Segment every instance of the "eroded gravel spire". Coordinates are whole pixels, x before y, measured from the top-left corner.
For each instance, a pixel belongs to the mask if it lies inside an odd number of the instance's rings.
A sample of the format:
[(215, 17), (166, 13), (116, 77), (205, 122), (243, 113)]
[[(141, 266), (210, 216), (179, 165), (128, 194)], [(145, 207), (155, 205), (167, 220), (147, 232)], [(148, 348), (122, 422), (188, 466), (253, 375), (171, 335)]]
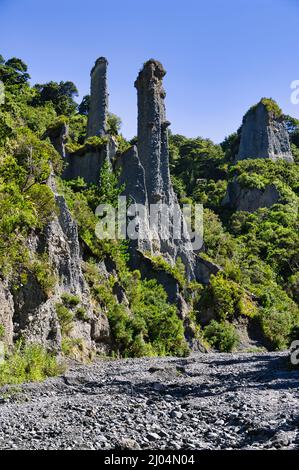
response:
[(143, 68), (140, 72), (135, 83), (138, 93), (138, 149), (141, 163), (145, 171), (146, 183), (149, 203), (155, 203), (161, 201), (168, 202), (170, 184), (168, 134), (167, 129), (170, 123), (166, 118), (166, 112), (164, 100), (166, 95), (162, 82), (166, 72), (161, 63), (155, 59), (151, 59), (145, 63)]
[(91, 73), (91, 84), (90, 107), (88, 119), (88, 126), (87, 133), (88, 137), (97, 136), (102, 136), (106, 134), (107, 127), (108, 107), (108, 97), (107, 74), (108, 61), (103, 56), (97, 59)]

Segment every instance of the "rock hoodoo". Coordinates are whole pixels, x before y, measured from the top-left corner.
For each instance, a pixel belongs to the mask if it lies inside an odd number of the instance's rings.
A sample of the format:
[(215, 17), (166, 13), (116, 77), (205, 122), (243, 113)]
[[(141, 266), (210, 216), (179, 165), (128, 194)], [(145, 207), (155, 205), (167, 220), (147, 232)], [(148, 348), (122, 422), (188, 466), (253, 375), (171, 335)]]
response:
[(107, 75), (108, 60), (101, 56), (96, 62), (91, 72), (91, 83), (90, 106), (88, 120), (87, 137), (98, 136), (105, 136), (107, 129), (108, 107), (108, 98)]
[(67, 164), (63, 176), (66, 179), (74, 179), (81, 176), (89, 184), (98, 184), (101, 169), (104, 161), (108, 158), (112, 158), (116, 152), (115, 143), (112, 137), (107, 136), (108, 102), (108, 96), (107, 73), (108, 62), (106, 58), (100, 57), (96, 62), (91, 72), (91, 85), (90, 106), (88, 118), (87, 133), (87, 137), (99, 137), (106, 138), (102, 145), (96, 146), (87, 142), (84, 149), (70, 154), (66, 152), (63, 156)]
[(237, 156), (237, 160), (251, 159), (258, 158), (270, 159), (274, 161), (281, 159), (289, 162), (293, 162), (293, 158), (290, 143), (289, 136), (283, 118), (282, 113), (277, 105), (273, 100), (267, 99), (262, 99), (257, 105), (250, 109), (244, 117), (241, 132), (241, 136), (239, 152)]
[[(143, 221), (144, 235), (133, 243), (136, 255), (136, 247), (144, 253), (144, 246), (153, 255), (163, 255), (172, 265), (180, 258), (186, 268), (186, 275), (188, 279), (196, 279), (202, 282), (207, 282), (211, 273), (219, 271), (217, 266), (210, 266), (194, 253), (191, 241), (184, 218), (171, 183), (169, 165), (168, 127), (171, 123), (167, 120), (164, 100), (166, 95), (163, 85), (163, 78), (166, 73), (161, 63), (152, 59), (145, 63), (137, 78), (135, 85), (138, 95), (138, 140), (137, 148), (132, 149), (123, 156), (121, 180), (126, 184), (125, 194), (136, 203), (146, 205), (146, 210)], [(161, 224), (154, 226), (150, 223), (150, 206), (154, 203), (163, 211), (166, 206), (169, 223), (167, 234), (165, 228)], [(138, 258), (137, 263), (142, 272), (142, 266), (148, 266), (148, 260)], [(177, 237), (176, 231), (179, 224), (180, 237)], [(148, 269), (144, 268), (148, 277), (149, 275)]]
[(161, 63), (154, 60), (149, 60), (140, 72), (135, 83), (138, 93), (138, 150), (141, 163), (144, 166), (147, 191), (149, 203), (165, 202), (169, 202), (173, 195), (170, 181), (169, 162), (168, 135), (167, 127), (171, 124), (166, 118), (166, 113), (164, 99), (166, 94), (163, 88), (162, 80), (166, 73)]
[[(152, 248), (153, 254), (163, 254), (172, 262), (176, 262), (177, 256), (181, 258), (186, 267), (188, 274), (191, 278), (195, 278), (192, 247), (183, 217), (175, 196), (170, 179), (169, 162), (168, 133), (167, 128), (170, 123), (166, 119), (166, 113), (164, 99), (166, 94), (163, 88), (162, 80), (166, 73), (161, 63), (155, 60), (148, 60), (140, 72), (135, 83), (138, 94), (138, 153), (141, 164), (144, 170), (145, 191), (148, 205), (155, 204), (162, 210), (162, 205), (167, 206), (169, 221), (169, 238), (165, 232), (165, 227), (158, 225), (148, 234), (152, 242)], [(176, 215), (181, 221), (182, 239), (175, 239), (173, 220)]]

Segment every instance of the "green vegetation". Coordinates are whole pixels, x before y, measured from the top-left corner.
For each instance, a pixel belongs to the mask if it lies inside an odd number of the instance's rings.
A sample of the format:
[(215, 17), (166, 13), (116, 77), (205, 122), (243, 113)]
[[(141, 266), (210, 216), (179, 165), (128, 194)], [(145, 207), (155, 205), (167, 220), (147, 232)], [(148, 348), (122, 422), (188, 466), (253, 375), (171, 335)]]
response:
[(221, 352), (231, 352), (238, 344), (239, 338), (234, 325), (228, 322), (221, 322), (219, 323), (214, 320), (212, 320), (210, 324), (204, 329), (204, 336), (211, 346), (217, 348)]
[(61, 331), (63, 335), (66, 335), (71, 332), (74, 315), (63, 303), (58, 303), (56, 306), (56, 311), (59, 323), (60, 323)]
[(78, 355), (78, 350), (81, 351), (83, 350), (83, 346), (82, 339), (80, 338), (75, 338), (63, 337), (62, 340), (61, 348), (62, 352), (66, 357), (74, 358)]
[(291, 330), (290, 336), (290, 340), (291, 342), (295, 341), (299, 341), (299, 325), (294, 326)]
[(0, 324), (0, 340), (2, 340), (4, 338), (5, 334), (5, 329), (4, 325)]
[(90, 137), (85, 140), (83, 144), (78, 143), (74, 142), (70, 142), (66, 145), (66, 149), (70, 154), (75, 153), (81, 155), (87, 154), (86, 153), (86, 152), (95, 150), (100, 149), (107, 143), (107, 138), (105, 137), (101, 137), (93, 136), (95, 137)]
[(64, 305), (70, 308), (71, 308), (78, 305), (80, 302), (80, 297), (73, 295), (69, 293), (65, 293), (61, 295), (61, 299), (62, 299)]
[(51, 81), (51, 82), (44, 84), (35, 84), (34, 89), (38, 92), (33, 100), (33, 106), (41, 106), (49, 103), (53, 106), (55, 110), (58, 115), (70, 115), (74, 113), (77, 109), (77, 105), (73, 98), (78, 95), (78, 91), (76, 87), (73, 83), (69, 81), (65, 82), (62, 81), (59, 83)]
[(84, 347), (84, 342), (83, 338), (77, 337), (73, 337), (72, 334), (74, 326), (74, 322), (77, 320), (84, 322), (88, 322), (89, 320), (85, 307), (82, 306), (80, 297), (66, 292), (61, 295), (61, 302), (56, 304), (56, 311), (61, 330), (62, 336), (61, 351), (67, 357), (84, 361), (86, 361), (88, 354), (85, 354)]
[(119, 304), (113, 294), (113, 290), (116, 280), (111, 276), (107, 279), (101, 278), (97, 266), (93, 263), (87, 263), (86, 268), (86, 276), (91, 286), (93, 294), (100, 307), (104, 309), (108, 317), (115, 345), (116, 354), (121, 357), (128, 357), (132, 356), (139, 357), (149, 355), (174, 355), (185, 356), (189, 351), (184, 336), (183, 322), (177, 316), (176, 307), (169, 304), (164, 289), (154, 281), (141, 281), (139, 271), (131, 272), (123, 267), (119, 272), (121, 286), (126, 289), (129, 305)]
[(38, 381), (42, 381), (49, 377), (56, 376), (63, 372), (64, 368), (57, 360), (54, 356), (48, 353), (39, 345), (33, 344), (29, 344), (25, 346), (20, 343), (16, 345), (13, 353), (7, 355), (4, 363), (0, 365), (0, 386), (7, 384), (20, 384), (24, 382)]
[(81, 301), (80, 297), (66, 292), (61, 295), (61, 302), (56, 304), (56, 311), (61, 330), (63, 337), (66, 341), (69, 340), (68, 336), (71, 332), (73, 327), (73, 323), (75, 318), (82, 321), (88, 321), (86, 313), (86, 309), (81, 305)]
[(76, 310), (75, 314), (77, 319), (84, 322), (88, 322), (89, 320), (86, 311), (87, 310), (83, 307), (78, 307)]
[(299, 187), (298, 180), (299, 172), (298, 165), (293, 165), (282, 160), (280, 161), (274, 162), (270, 160), (257, 159), (255, 160), (246, 160), (240, 161), (235, 165), (230, 168), (230, 174), (231, 178), (236, 177), (238, 182), (245, 187), (263, 189), (268, 185), (272, 184), (282, 191), (282, 199), (284, 200), (289, 198), (291, 202), (295, 197), (299, 195)]
[(157, 270), (162, 270), (165, 272), (169, 273), (173, 278), (177, 280), (181, 287), (184, 288), (186, 285), (186, 280), (185, 267), (181, 259), (179, 257), (176, 261), (175, 265), (171, 265), (161, 256), (152, 256), (149, 254), (146, 255), (150, 258), (153, 268)]
[(51, 274), (45, 257), (33, 259), (29, 252), (26, 241), (34, 230), (41, 230), (55, 214), (56, 208), (53, 193), (45, 183), (52, 169), (58, 173), (62, 170), (62, 165), (60, 157), (49, 142), (40, 138), (56, 115), (55, 110), (51, 103), (33, 105), (33, 100), (38, 94), (37, 90), (30, 87), (28, 83), (29, 76), (27, 72), (27, 66), (21, 60), (14, 58), (7, 61), (1, 61), (0, 70), (0, 79), (5, 83), (5, 102), (0, 108), (0, 257), (0, 270), (2, 274), (13, 279), (13, 283), (17, 286), (28, 273), (34, 275), (45, 291), (50, 293), (53, 283), (53, 278)]
[[(290, 164), (283, 161), (273, 162), (269, 160), (246, 160), (233, 164), (235, 157), (238, 152), (239, 134), (227, 137), (220, 147), (200, 138), (192, 139), (174, 135), (170, 135), (171, 159), (171, 167), (176, 190), (181, 204), (187, 196), (190, 201), (204, 203), (204, 230), (205, 252), (202, 256), (220, 265), (223, 270), (221, 274), (211, 279), (211, 284), (203, 289), (195, 305), (195, 316), (199, 323), (204, 312), (211, 311), (219, 323), (237, 321), (238, 317), (254, 317), (259, 322), (268, 346), (274, 349), (288, 348), (291, 329), (299, 324), (298, 291), (299, 281), (298, 249), (299, 243), (298, 192), (299, 170), (298, 163)], [(275, 185), (280, 195), (279, 203), (269, 208), (262, 208), (253, 213), (233, 212), (223, 208), (221, 204), (228, 182), (235, 179), (244, 187), (262, 189), (269, 185)], [(297, 121), (289, 116), (285, 118), (296, 155), (299, 150), (299, 126)], [(281, 116), (281, 112), (272, 101), (265, 101), (275, 115)]]
[(213, 308), (214, 314), (219, 321), (232, 320), (242, 315), (244, 316), (251, 317), (255, 316), (256, 312), (256, 307), (253, 301), (249, 297), (248, 295), (240, 285), (233, 281), (224, 277), (223, 273), (216, 276), (211, 275), (211, 282), (205, 289), (201, 297), (200, 306), (202, 309), (209, 308)]
[(282, 111), (276, 102), (276, 101), (271, 98), (262, 98), (259, 103), (251, 107), (249, 111), (245, 114), (244, 119), (245, 119), (247, 115), (257, 108), (257, 106), (261, 103), (265, 106), (270, 115), (274, 118), (279, 118), (283, 115)]
[[(47, 298), (49, 298), (53, 292), (57, 281), (55, 274), (53, 272), (52, 268), (49, 263), (47, 254), (43, 254), (41, 255), (36, 255), (34, 261), (29, 265), (30, 269), (37, 281)], [(21, 280), (24, 282), (24, 272)]]

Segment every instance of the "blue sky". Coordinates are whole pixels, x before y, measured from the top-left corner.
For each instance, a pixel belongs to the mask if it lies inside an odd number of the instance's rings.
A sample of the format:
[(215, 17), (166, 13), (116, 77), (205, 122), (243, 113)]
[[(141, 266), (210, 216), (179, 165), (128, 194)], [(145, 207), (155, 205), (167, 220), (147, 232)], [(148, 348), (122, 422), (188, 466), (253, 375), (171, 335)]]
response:
[(299, 107), (290, 103), (290, 83), (299, 78), (298, 41), (299, 0), (109, 0), (52, 0), (47, 2), (40, 0), (0, 0), (0, 53), (6, 58), (13, 56), (19, 57), (28, 63), (33, 83), (54, 80), (71, 80), (76, 83), (81, 97), (89, 91), (89, 72), (96, 58), (105, 55), (109, 61), (110, 110), (123, 118), (123, 134), (128, 137), (136, 135), (136, 93), (133, 84), (138, 72), (144, 61), (152, 57), (160, 60), (168, 71), (165, 81), (168, 119), (172, 122), (171, 131), (189, 136), (205, 136), (218, 142), (237, 129), (246, 110), (263, 96), (272, 97), (277, 100), (285, 112), (299, 118)]

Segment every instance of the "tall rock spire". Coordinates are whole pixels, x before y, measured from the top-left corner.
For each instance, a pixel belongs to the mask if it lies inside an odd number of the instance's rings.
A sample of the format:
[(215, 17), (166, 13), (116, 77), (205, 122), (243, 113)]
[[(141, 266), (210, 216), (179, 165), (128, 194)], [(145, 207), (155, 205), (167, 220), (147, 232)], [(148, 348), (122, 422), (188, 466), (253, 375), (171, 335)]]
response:
[[(91, 144), (85, 141), (85, 145), (77, 151), (63, 155), (67, 164), (63, 173), (63, 178), (68, 179), (74, 179), (81, 176), (87, 184), (99, 184), (100, 172), (104, 162), (114, 156), (116, 149), (116, 144), (112, 137), (107, 136), (107, 142), (103, 142), (101, 146)], [(90, 106), (88, 118), (87, 133), (87, 137), (92, 137), (97, 136), (102, 137), (107, 135), (108, 101), (107, 70), (108, 62), (106, 58), (100, 57), (96, 62), (91, 71), (91, 85)]]
[(97, 60), (91, 72), (91, 83), (90, 106), (88, 120), (87, 137), (98, 136), (105, 136), (107, 128), (108, 106), (108, 97), (107, 74), (107, 70), (108, 62), (106, 58), (100, 56)]
[[(126, 166), (124, 166), (123, 180), (132, 178), (139, 184), (133, 189), (134, 201), (145, 203), (148, 207), (145, 218), (149, 217), (143, 225), (150, 228), (145, 230), (147, 240), (141, 240), (137, 241), (139, 250), (143, 251), (143, 247), (149, 241), (150, 251), (153, 255), (161, 255), (173, 265), (180, 258), (185, 267), (187, 280), (197, 279), (203, 282), (207, 282), (211, 273), (217, 273), (219, 268), (208, 263), (196, 256), (185, 221), (171, 182), (169, 164), (168, 127), (171, 123), (167, 120), (164, 100), (166, 95), (163, 86), (163, 78), (166, 72), (159, 61), (152, 59), (145, 63), (136, 80), (135, 85), (138, 97), (138, 153), (136, 148), (130, 152), (126, 154)], [(161, 217), (156, 225), (152, 226), (152, 204), (161, 209), (160, 214), (167, 214), (169, 224), (166, 230)], [(181, 236), (177, 236), (179, 230)], [(136, 163), (139, 159), (140, 165)]]
[(169, 198), (170, 177), (169, 168), (169, 160), (168, 137), (167, 127), (171, 124), (167, 121), (164, 100), (166, 94), (163, 88), (162, 80), (166, 73), (161, 63), (152, 59), (145, 63), (143, 68), (140, 72), (135, 83), (138, 93), (138, 151), (141, 163), (143, 165), (145, 172), (149, 203), (167, 202)]

